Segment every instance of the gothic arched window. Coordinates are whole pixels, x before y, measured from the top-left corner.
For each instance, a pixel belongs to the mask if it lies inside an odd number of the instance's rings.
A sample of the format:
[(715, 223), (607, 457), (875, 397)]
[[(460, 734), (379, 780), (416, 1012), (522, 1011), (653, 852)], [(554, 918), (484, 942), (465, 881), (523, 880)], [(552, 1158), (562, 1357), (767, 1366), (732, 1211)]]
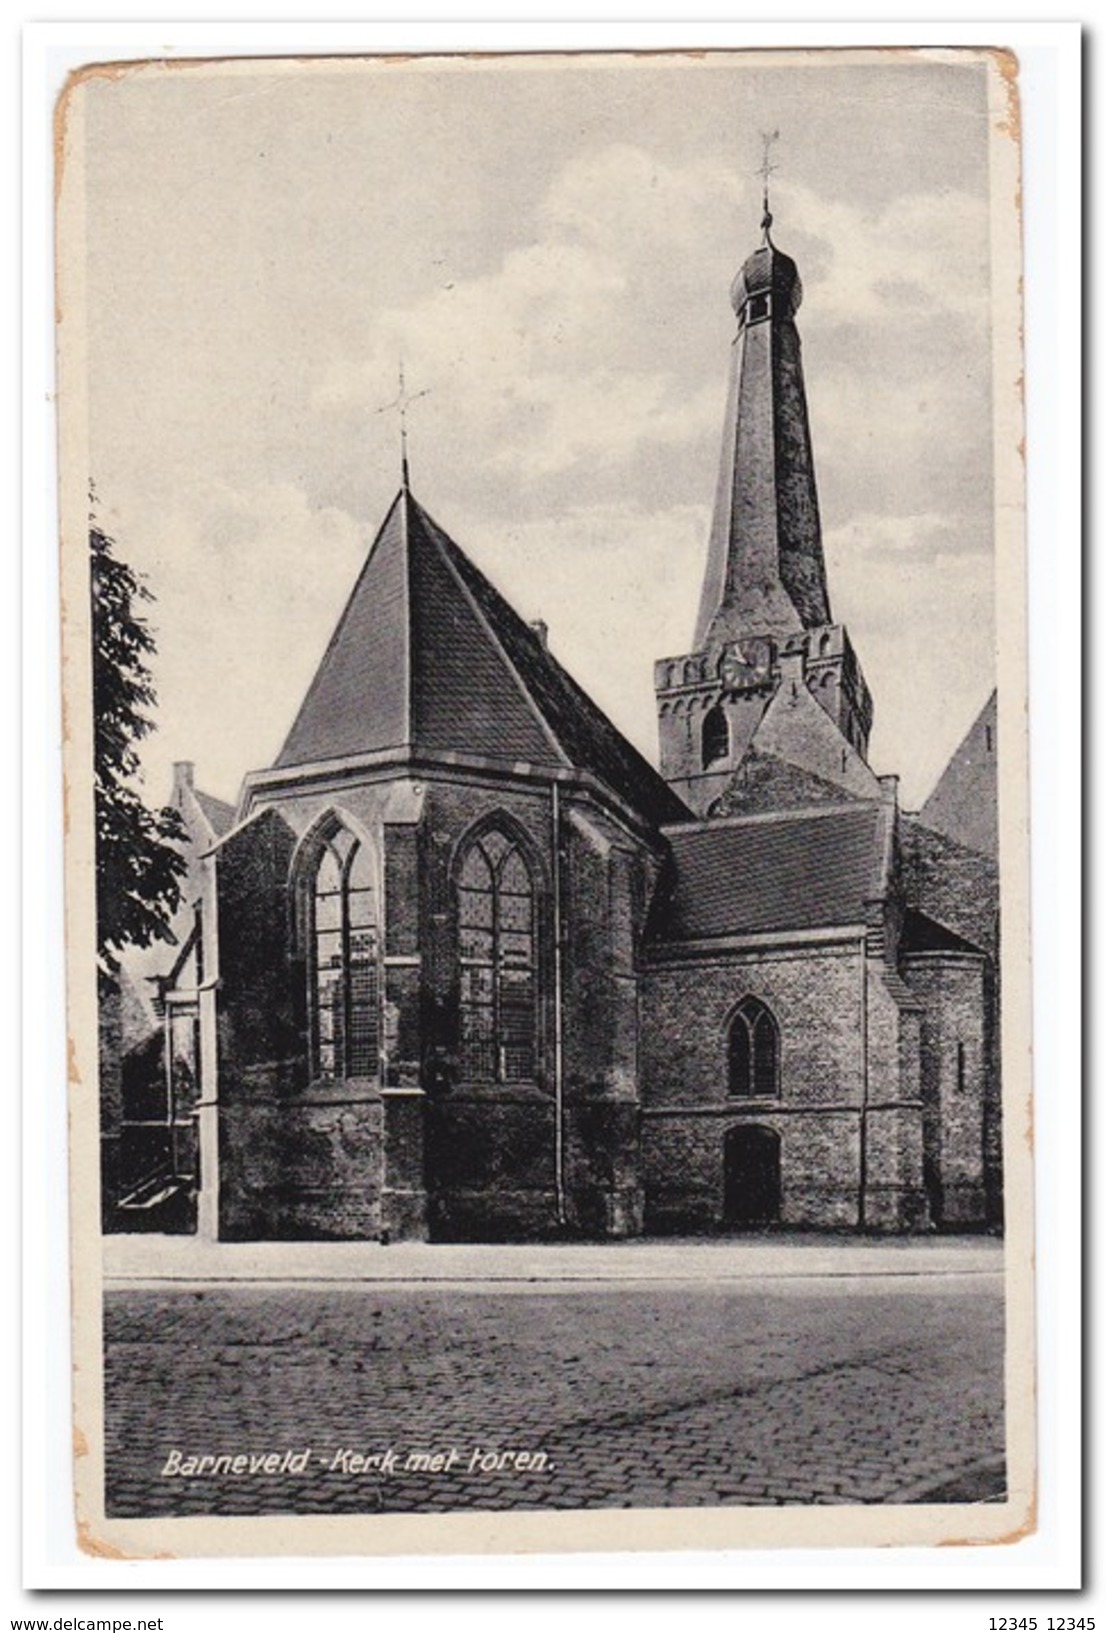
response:
[(312, 877), (310, 892), (310, 996), (313, 1070), (320, 1079), (375, 1077), (379, 1069), (380, 1029), (379, 941), (377, 924), (376, 893), (371, 860), (364, 846), (345, 827), (337, 827), (320, 846)]
[(704, 770), (729, 757), (730, 747), (729, 728), (725, 712), (720, 703), (716, 703), (708, 712), (704, 718), (702, 728), (702, 763)]
[(460, 974), (460, 1033), (462, 1078), (476, 1082), (513, 1082), (533, 1079), (536, 1067), (537, 994), (536, 989), (536, 903), (530, 868), (517, 845), (501, 831), (493, 828), (470, 843), (457, 876)]
[(730, 1024), (728, 1050), (728, 1089), (731, 1096), (742, 1098), (771, 1098), (779, 1096), (779, 1031), (776, 1021), (766, 1006), (757, 998), (747, 997), (739, 1005)]

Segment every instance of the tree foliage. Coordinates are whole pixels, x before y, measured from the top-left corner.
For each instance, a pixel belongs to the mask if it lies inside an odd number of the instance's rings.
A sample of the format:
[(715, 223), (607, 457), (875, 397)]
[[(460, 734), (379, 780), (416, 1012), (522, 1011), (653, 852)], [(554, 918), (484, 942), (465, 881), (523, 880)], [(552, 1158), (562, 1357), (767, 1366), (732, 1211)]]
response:
[(99, 962), (104, 974), (118, 970), (121, 951), (128, 946), (148, 946), (155, 939), (172, 940), (169, 920), (179, 903), (184, 861), (177, 844), (186, 836), (178, 813), (169, 806), (156, 811), (146, 807), (138, 787), (140, 766), (137, 744), (152, 731), (156, 697), (147, 661), (155, 651), (155, 640), (139, 609), (154, 598), (136, 573), (116, 557), (114, 541), (93, 522), (90, 528), (92, 610), (97, 922)]

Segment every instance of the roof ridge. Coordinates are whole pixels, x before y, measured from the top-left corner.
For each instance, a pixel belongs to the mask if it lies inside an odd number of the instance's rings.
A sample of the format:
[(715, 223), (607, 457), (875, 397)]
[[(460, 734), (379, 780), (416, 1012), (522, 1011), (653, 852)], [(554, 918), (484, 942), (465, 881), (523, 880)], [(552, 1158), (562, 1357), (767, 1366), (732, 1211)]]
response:
[(713, 831), (725, 827), (786, 822), (800, 818), (823, 817), (878, 810), (882, 801), (854, 796), (847, 801), (831, 804), (814, 804), (803, 807), (791, 807), (775, 811), (700, 818), (693, 821), (664, 824), (662, 830), (666, 835), (675, 832), (687, 832), (699, 829)]
[[(495, 645), (512, 676), (526, 706), (565, 764), (571, 765), (572, 761), (543, 712), (538, 708), (514, 662), (476, 596), (453, 558), (453, 552), (462, 557), (460, 549), (411, 493), (407, 491), (406, 499), (447, 569), (458, 585), (482, 626)], [(465, 556), (465, 564), (478, 574), (508, 614), (519, 622), (536, 643), (536, 638), (492, 584)]]
[[(629, 741), (543, 642), (486, 574), (477, 565), (412, 495), (410, 503), (513, 673), (529, 705), (566, 765), (592, 771), (619, 798), (636, 805), (654, 821), (660, 820), (655, 809), (659, 801), (677, 808), (684, 805), (651, 763)], [(511, 642), (518, 645), (535, 672), (530, 676), (520, 672), (517, 652), (510, 650)], [(573, 712), (581, 729), (571, 731)]]
[[(192, 793), (209, 825), (214, 829), (217, 836), (219, 830), (215, 828), (215, 818), (225, 817), (228, 828), (232, 825), (237, 811), (237, 804), (226, 801), (199, 788), (193, 787)], [(208, 808), (213, 807), (214, 811)]]
[[(360, 598), (362, 586), (395, 514), (404, 503), (405, 490), (401, 488), (390, 505), (356, 576), (324, 651), (314, 670), (310, 684), (304, 694), (272, 765), (276, 769), (296, 762), (286, 762), (285, 758), (301, 723), (322, 687), (331, 662)], [(405, 679), (407, 712), (406, 737), (408, 744), (411, 733), (409, 671)], [(407, 524), (405, 512), (401, 526), (405, 535)], [(408, 599), (411, 585), (407, 582)]]

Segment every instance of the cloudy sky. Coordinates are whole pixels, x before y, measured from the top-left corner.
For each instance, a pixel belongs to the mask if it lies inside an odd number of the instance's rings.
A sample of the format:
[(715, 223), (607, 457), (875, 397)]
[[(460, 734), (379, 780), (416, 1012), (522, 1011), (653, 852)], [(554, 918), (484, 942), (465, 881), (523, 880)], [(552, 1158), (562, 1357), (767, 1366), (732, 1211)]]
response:
[(420, 500), (527, 617), (547, 620), (553, 649), (631, 739), (655, 760), (652, 660), (689, 649), (705, 556), (733, 326), (728, 283), (758, 239), (760, 131), (778, 128), (774, 239), (798, 261), (806, 294), (799, 318), (834, 616), (848, 624), (875, 699), (874, 768), (901, 773), (904, 802), (919, 804), (993, 685), (992, 468), (987, 101), (982, 66), (898, 57), (859, 64), (825, 52), (800, 58), (646, 57), (160, 67), (86, 80), (79, 94), (86, 180), (91, 462), (102, 522), (157, 595), (159, 728), (146, 750), (148, 797), (165, 799), (171, 760), (195, 759), (200, 786), (234, 800), (243, 774), (274, 759), (400, 477), (396, 416), (375, 411), (394, 396), (402, 356), (410, 389), (429, 393), (409, 410), (412, 486)]

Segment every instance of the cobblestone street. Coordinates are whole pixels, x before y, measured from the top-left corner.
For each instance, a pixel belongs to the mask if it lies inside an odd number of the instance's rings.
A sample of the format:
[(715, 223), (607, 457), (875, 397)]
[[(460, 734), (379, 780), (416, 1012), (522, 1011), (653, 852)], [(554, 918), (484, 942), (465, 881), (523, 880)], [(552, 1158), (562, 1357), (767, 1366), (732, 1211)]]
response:
[[(449, 1284), (115, 1286), (106, 1296), (106, 1422), (109, 1513), (116, 1515), (327, 1513), (469, 1509), (982, 1501), (1003, 1494), (1003, 1279), (996, 1272), (762, 1277), (719, 1282), (688, 1280)], [(188, 1458), (243, 1457), (270, 1458), (249, 1469), (189, 1472)]]

